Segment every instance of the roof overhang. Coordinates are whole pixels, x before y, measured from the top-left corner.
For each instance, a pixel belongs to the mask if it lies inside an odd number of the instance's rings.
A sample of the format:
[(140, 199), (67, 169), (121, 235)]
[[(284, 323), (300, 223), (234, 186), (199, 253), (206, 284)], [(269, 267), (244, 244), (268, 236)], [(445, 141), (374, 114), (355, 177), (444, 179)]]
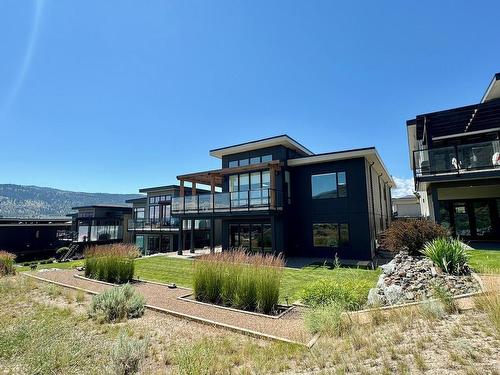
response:
[(278, 136), (244, 143), (227, 147), (210, 150), (210, 155), (218, 158), (222, 158), (223, 156), (245, 152), (253, 151), (259, 149), (271, 147), (276, 146), (283, 146), (292, 149), (305, 156), (309, 155), (313, 155), (313, 153), (305, 147), (287, 135), (282, 135)]
[(385, 180), (391, 187), (395, 187), (396, 185), (384, 164), (375, 147), (361, 149), (341, 151), (337, 152), (315, 155), (302, 158), (292, 159), (288, 160), (288, 166), (292, 167), (313, 164), (359, 158), (365, 158), (369, 163), (373, 163), (373, 166), (377, 173), (381, 174)]
[(494, 76), (487, 89), (481, 100), (481, 103), (496, 99), (500, 99), (500, 73), (496, 73)]

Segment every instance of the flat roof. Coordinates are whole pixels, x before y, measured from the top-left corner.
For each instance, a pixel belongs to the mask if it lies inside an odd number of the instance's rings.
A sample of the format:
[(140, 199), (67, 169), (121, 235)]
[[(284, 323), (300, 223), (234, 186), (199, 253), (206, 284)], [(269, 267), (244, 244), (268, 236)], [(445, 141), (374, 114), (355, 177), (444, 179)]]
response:
[(147, 201), (147, 197), (142, 197), (140, 198), (135, 198), (126, 200), (127, 203), (144, 203), (142, 202), (146, 203)]
[(11, 222), (15, 221), (20, 222), (42, 222), (46, 223), (51, 222), (58, 222), (65, 223), (70, 222), (67, 217), (63, 217), (41, 218), (31, 218), (9, 217), (0, 217), (0, 222)]
[(131, 206), (127, 205), (122, 205), (104, 204), (96, 204), (92, 205), (80, 206), (72, 207), (72, 210), (84, 209), (91, 208), (100, 208), (119, 209), (131, 209)]
[(179, 185), (172, 184), (174, 185), (169, 185), (153, 187), (143, 188), (139, 189), (139, 192), (143, 193), (152, 192), (158, 191), (167, 190), (179, 189)]
[(290, 159), (288, 161), (288, 165), (292, 167), (297, 166), (342, 160), (351, 159), (361, 157), (366, 158), (369, 162), (373, 164), (376, 171), (384, 176), (391, 187), (395, 187), (396, 185), (392, 177), (389, 173), (378, 152), (375, 147), (369, 147), (365, 148), (353, 149), (307, 156), (302, 158)]
[(253, 150), (281, 145), (294, 150), (305, 156), (308, 155), (313, 155), (313, 152), (308, 149), (292, 138), (285, 134), (280, 135), (253, 141), (247, 142), (225, 147), (210, 150), (209, 154), (214, 157), (221, 158), (226, 155), (235, 154), (243, 152), (253, 151)]

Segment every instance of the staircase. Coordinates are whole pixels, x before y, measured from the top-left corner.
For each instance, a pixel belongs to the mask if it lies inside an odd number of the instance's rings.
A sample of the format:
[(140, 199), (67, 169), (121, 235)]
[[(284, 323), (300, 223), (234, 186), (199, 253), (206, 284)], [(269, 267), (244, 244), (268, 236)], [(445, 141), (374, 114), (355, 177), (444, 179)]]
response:
[(69, 251), (62, 257), (60, 261), (62, 262), (66, 261), (72, 257), (80, 248), (80, 244), (75, 242), (73, 242), (69, 247)]

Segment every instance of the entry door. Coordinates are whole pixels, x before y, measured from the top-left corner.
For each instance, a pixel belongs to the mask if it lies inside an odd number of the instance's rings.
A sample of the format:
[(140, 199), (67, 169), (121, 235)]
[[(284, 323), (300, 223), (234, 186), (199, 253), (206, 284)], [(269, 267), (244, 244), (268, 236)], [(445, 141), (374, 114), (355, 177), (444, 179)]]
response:
[(469, 210), (469, 206), (464, 202), (453, 202), (454, 218), (454, 226), (456, 235), (460, 237), (470, 237), (471, 235), (470, 219)]

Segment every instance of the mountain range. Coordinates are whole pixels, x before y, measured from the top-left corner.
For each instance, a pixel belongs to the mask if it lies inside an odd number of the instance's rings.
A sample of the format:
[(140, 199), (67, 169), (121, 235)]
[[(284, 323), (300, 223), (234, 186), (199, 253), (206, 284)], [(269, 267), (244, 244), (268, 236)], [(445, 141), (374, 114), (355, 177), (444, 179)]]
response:
[(61, 217), (65, 216), (72, 211), (71, 207), (98, 204), (126, 204), (125, 200), (141, 197), (143, 196), (139, 194), (121, 194), (99, 193), (92, 193), (68, 191), (46, 187), (30, 186), (10, 184), (0, 184), (0, 217), (38, 218), (47, 217)]

